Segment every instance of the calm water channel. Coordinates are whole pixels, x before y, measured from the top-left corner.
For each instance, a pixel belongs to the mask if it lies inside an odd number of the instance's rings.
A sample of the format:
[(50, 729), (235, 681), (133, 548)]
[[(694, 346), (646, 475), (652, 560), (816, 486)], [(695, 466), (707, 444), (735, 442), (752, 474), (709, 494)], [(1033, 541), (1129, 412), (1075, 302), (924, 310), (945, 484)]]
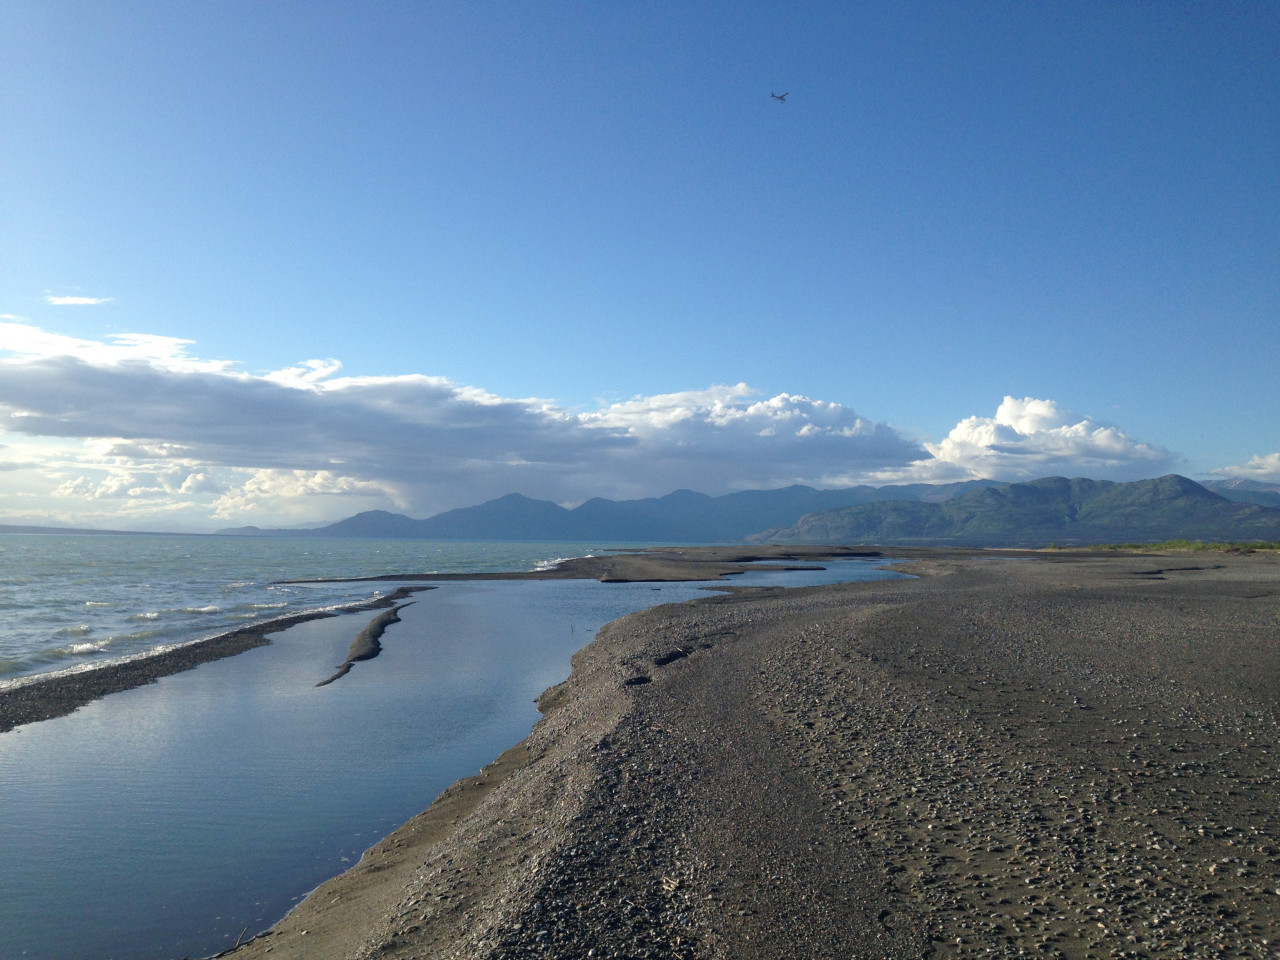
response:
[[(425, 807), (448, 783), (471, 774), (526, 735), (537, 718), (533, 698), (568, 675), (570, 658), (606, 622), (631, 611), (701, 595), (706, 585), (599, 584), (593, 581), (485, 582), (448, 583), (421, 593), (383, 637), (383, 653), (327, 687), (315, 688), (345, 656), (348, 644), (373, 614), (353, 614), (306, 623), (278, 634), (271, 645), (97, 701), (74, 714), (0, 734), (0, 832), (5, 856), (0, 878), (0, 955), (85, 960), (156, 960), (209, 956), (272, 924), (308, 891), (358, 860), (362, 851)], [(897, 577), (864, 561), (840, 561), (821, 573), (750, 574), (733, 582), (789, 585)]]

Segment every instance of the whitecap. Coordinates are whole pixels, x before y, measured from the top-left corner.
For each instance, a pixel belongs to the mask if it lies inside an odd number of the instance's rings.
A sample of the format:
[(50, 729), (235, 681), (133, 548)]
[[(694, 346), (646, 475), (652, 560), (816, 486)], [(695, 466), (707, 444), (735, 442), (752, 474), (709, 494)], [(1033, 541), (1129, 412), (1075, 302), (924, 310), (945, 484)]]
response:
[(34, 658), (36, 662), (53, 663), (58, 661), (101, 653), (109, 645), (109, 640), (73, 643), (60, 647), (42, 651)]
[(543, 561), (535, 565), (532, 569), (536, 572), (543, 572), (553, 570), (560, 564), (566, 562), (573, 558), (565, 557), (561, 557)]
[[(209, 634), (179, 642), (159, 644), (142, 651), (81, 664), (52, 671), (43, 671), (0, 680), (0, 691), (12, 690), (58, 677), (74, 675), (117, 666), (124, 663), (148, 659), (178, 649), (199, 644), (221, 635), (228, 631), (217, 631)], [(344, 613), (367, 608), (368, 601), (356, 600), (307, 608), (262, 621), (260, 626), (269, 627), (273, 622), (286, 620), (294, 616), (316, 616), (328, 613)], [(84, 647), (96, 646), (98, 653), (117, 641), (135, 641), (163, 635), (163, 629), (110, 637), (92, 644), (72, 645)], [(30, 669), (32, 664), (13, 661), (0, 661), (0, 675), (15, 670), (24, 671)], [(47, 652), (36, 659), (38, 663), (67, 658), (67, 653), (49, 658)], [(8, 668), (9, 662), (16, 665)]]
[(101, 652), (108, 645), (106, 641), (98, 641), (72, 644), (64, 648), (69, 656), (81, 656)]

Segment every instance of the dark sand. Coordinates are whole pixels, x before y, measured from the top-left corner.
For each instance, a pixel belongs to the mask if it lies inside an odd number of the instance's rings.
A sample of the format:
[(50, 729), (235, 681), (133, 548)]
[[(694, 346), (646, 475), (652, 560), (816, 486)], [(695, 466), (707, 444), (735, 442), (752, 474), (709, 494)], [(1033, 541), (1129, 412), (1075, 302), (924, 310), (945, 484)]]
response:
[(1146, 556), (920, 553), (909, 568), (927, 575), (918, 580), (789, 590), (751, 589), (644, 612), (616, 621), (574, 659), (573, 677), (542, 696), (543, 721), (482, 774), (450, 787), (429, 809), (370, 850), (353, 870), (325, 884), (269, 933), (236, 950), (236, 958), (652, 957), (657, 958), (1280, 957), (1280, 806), (1277, 802), (1280, 671), (1280, 563), (1274, 555)]
[(355, 663), (376, 658), (381, 652), (380, 639), (390, 625), (400, 621), (399, 611), (414, 601), (396, 605), (373, 618), (351, 643), (346, 659), (337, 668), (337, 672), (328, 678), (317, 683), (317, 687), (328, 685), (346, 675)]
[(539, 700), (544, 717), (528, 738), (367, 852), (357, 867), (323, 885), (271, 931), (232, 952), (235, 958), (657, 958), (1280, 957), (1280, 557), (1257, 555), (1136, 556), (897, 551), (921, 579), (789, 590), (745, 589), (635, 614), (609, 625), (574, 660), (574, 674)]

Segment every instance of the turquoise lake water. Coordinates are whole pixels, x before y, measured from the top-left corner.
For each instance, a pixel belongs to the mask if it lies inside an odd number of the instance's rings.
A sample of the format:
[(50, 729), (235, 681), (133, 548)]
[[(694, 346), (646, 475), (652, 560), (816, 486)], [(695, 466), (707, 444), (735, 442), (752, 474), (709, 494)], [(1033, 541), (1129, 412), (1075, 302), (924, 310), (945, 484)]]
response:
[[(55, 957), (77, 960), (160, 960), (209, 956), (271, 925), (312, 888), (356, 862), (364, 850), (422, 809), (453, 780), (472, 774), (528, 734), (537, 717), (533, 699), (569, 674), (569, 659), (606, 622), (640, 608), (702, 596), (706, 584), (601, 584), (594, 581), (489, 582), (468, 580), (421, 592), (383, 637), (383, 653), (329, 686), (319, 688), (373, 613), (365, 612), (312, 621), (275, 634), (272, 644), (97, 701), (69, 716), (0, 733), (0, 831), (6, 856), (0, 876), (0, 957)], [(472, 545), (460, 550), (477, 569), (529, 569), (547, 560), (592, 552), (593, 545)], [(899, 576), (865, 561), (840, 561), (819, 572), (747, 575), (732, 582), (790, 585)], [(430, 547), (375, 540), (358, 549), (343, 543), (312, 566), (326, 575), (349, 554), (392, 547), (397, 565)], [(295, 573), (269, 572), (266, 544), (281, 544), (280, 565), (298, 560), (296, 541), (261, 541), (253, 561), (264, 568), (260, 581), (241, 575), (233, 583), (261, 583)], [(116, 587), (100, 596), (128, 597), (127, 575), (117, 572)], [(175, 610), (200, 602), (177, 595)], [(368, 597), (370, 583), (345, 587)], [(218, 555), (205, 570), (232, 562)], [(413, 566), (372, 572), (422, 572)], [(217, 587), (211, 573), (200, 591)]]

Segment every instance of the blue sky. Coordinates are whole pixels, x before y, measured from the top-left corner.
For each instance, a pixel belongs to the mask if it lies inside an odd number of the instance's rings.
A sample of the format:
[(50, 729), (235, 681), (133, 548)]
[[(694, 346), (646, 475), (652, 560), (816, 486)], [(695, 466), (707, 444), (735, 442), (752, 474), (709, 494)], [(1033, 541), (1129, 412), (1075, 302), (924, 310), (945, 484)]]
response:
[(80, 3), (8, 0), (0, 19), (0, 520), (193, 529), (328, 520), (377, 506), (421, 516), (514, 491), (564, 502), (699, 490), (1064, 474), (1124, 480), (1173, 472), (1280, 480), (1280, 176), (1280, 7), (1273, 3), (379, 3)]

